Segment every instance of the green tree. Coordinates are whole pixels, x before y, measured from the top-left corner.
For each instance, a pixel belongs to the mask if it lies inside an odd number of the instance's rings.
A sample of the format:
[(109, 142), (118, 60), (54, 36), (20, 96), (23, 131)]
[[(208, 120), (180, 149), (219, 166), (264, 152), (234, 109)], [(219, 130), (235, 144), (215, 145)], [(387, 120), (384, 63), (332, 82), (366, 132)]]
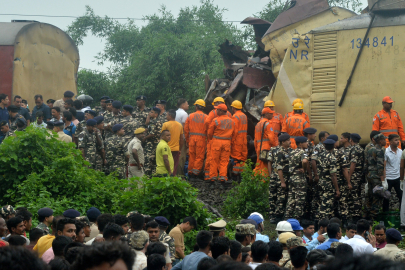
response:
[(146, 94), (149, 100), (166, 99), (173, 106), (178, 98), (182, 97), (193, 100), (204, 96), (204, 78), (207, 73), (212, 77), (222, 77), (223, 65), (222, 58), (218, 51), (218, 45), (229, 39), (235, 44), (243, 45), (240, 31), (230, 23), (223, 22), (223, 10), (216, 6), (209, 0), (204, 0), (197, 6), (181, 8), (177, 18), (163, 6), (158, 13), (144, 17), (149, 22), (143, 27), (137, 27), (131, 19), (126, 23), (120, 23), (108, 17), (101, 18), (95, 15), (92, 9), (88, 7), (85, 15), (75, 20), (68, 28), (68, 32), (77, 44), (82, 44), (87, 33), (106, 39), (107, 44), (103, 51), (97, 57), (101, 63), (106, 60), (111, 61), (115, 66), (111, 80), (111, 87), (115, 98), (127, 103), (135, 104), (135, 96), (142, 94)]
[(78, 80), (77, 84), (78, 86), (78, 90), (80, 94), (88, 94), (93, 98), (96, 103), (102, 96), (107, 95), (111, 96), (115, 95), (109, 75), (103, 72), (96, 71), (85, 69), (81, 69), (78, 73)]

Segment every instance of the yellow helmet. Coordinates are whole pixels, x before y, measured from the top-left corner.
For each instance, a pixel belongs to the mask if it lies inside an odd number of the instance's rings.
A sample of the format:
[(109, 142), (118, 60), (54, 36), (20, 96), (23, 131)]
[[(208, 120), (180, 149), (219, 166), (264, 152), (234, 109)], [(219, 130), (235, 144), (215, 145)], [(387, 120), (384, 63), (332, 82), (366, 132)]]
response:
[(231, 107), (233, 107), (237, 109), (242, 109), (242, 103), (240, 101), (236, 100), (232, 102)]
[(297, 98), (297, 99), (294, 100), (292, 104), (293, 107), (296, 103), (300, 103), (303, 104), (303, 101), (302, 100)]
[(293, 107), (293, 110), (303, 110), (304, 108), (303, 104), (301, 103), (295, 103)]
[(196, 100), (197, 101), (193, 104), (195, 105), (199, 105), (205, 107), (206, 105), (205, 106), (205, 101), (203, 99), (200, 99)]
[(275, 105), (273, 101), (271, 100), (269, 100), (264, 103), (264, 107), (274, 107)]
[(216, 97), (212, 103), (213, 106), (216, 102), (221, 102), (225, 103), (224, 99), (221, 97)]

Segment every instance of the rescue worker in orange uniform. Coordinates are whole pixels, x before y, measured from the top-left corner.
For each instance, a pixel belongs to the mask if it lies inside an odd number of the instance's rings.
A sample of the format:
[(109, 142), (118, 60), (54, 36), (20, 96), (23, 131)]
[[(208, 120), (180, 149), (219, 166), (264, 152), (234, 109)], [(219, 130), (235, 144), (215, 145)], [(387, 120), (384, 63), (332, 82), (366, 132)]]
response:
[(257, 159), (256, 166), (254, 172), (262, 175), (267, 177), (269, 175), (268, 168), (268, 162), (266, 161), (260, 160), (260, 152), (264, 150), (270, 150), (271, 147), (278, 145), (278, 139), (271, 126), (270, 121), (273, 117), (274, 111), (267, 107), (262, 110), (262, 118), (255, 128), (255, 138), (254, 142), (257, 155)]
[[(283, 123), (283, 116), (279, 113), (275, 112), (273, 115), (273, 117), (270, 121), (270, 123), (277, 137), (279, 136), (277, 135), (281, 132)], [(265, 102), (264, 105), (265, 108), (268, 107), (272, 110), (275, 111), (275, 105), (273, 101), (269, 100)]]
[[(289, 117), (294, 115), (294, 109), (293, 111), (286, 113), (283, 120), (283, 128), (285, 127), (286, 121)], [(308, 115), (304, 112), (302, 112), (301, 116), (304, 117), (307, 122), (310, 123), (310, 120)], [(298, 103), (304, 104), (302, 103), (304, 102), (300, 99), (295, 99), (292, 104), (292, 106), (293, 106)]]
[[(382, 101), (383, 109), (381, 110), (374, 116), (372, 130), (374, 131), (378, 131), (388, 138), (389, 134), (396, 134), (400, 136), (402, 143), (405, 143), (405, 134), (402, 122), (400, 117), (397, 111), (392, 110), (392, 103), (394, 102), (389, 96), (385, 96)], [(387, 138), (387, 143), (385, 147), (387, 148), (390, 144)]]
[(184, 131), (185, 137), (189, 150), (189, 155), (188, 172), (189, 176), (196, 176), (200, 174), (203, 166), (206, 149), (207, 142), (206, 135), (206, 129), (205, 120), (208, 116), (202, 111), (205, 107), (205, 101), (199, 98), (194, 104), (196, 107), (196, 112), (190, 114), (185, 123), (184, 127)]
[(231, 151), (231, 157), (233, 160), (233, 166), (232, 173), (237, 176), (243, 171), (244, 164), (247, 159), (248, 150), (247, 149), (247, 132), (248, 124), (246, 115), (242, 111), (242, 104), (239, 100), (234, 100), (231, 105), (233, 113), (232, 119), (235, 122), (236, 134), (235, 138), (233, 138), (231, 145), (232, 146)]
[[(212, 122), (214, 118), (218, 117), (216, 106), (220, 104), (224, 104), (225, 106), (225, 102), (223, 98), (221, 97), (216, 97), (213, 102), (212, 105), (214, 105), (214, 109), (208, 114), (208, 116), (205, 121), (206, 129), (208, 131), (209, 126)], [(205, 164), (204, 173), (205, 174), (204, 177), (205, 180), (209, 180), (209, 174), (210, 160), (210, 156), (211, 150), (210, 152), (211, 147), (210, 140), (208, 140), (207, 147), (207, 151)], [(230, 117), (231, 119), (232, 115), (228, 112), (227, 113), (228, 117)]]
[(304, 132), (303, 130), (310, 127), (309, 121), (308, 121), (302, 116), (303, 112), (303, 105), (300, 103), (296, 103), (293, 108), (294, 114), (283, 121), (286, 123), (284, 124), (282, 132), (285, 132), (289, 134), (291, 138), (291, 148), (296, 150), (297, 146), (294, 138), (297, 137), (304, 136)]
[(219, 104), (216, 108), (216, 112), (218, 116), (211, 123), (207, 132), (208, 138), (211, 142), (210, 167), (209, 176), (211, 181), (217, 180), (218, 174), (220, 182), (224, 182), (228, 180), (227, 175), (227, 170), (231, 153), (231, 144), (232, 140), (236, 137), (236, 132), (235, 123), (227, 114), (227, 106), (224, 104)]

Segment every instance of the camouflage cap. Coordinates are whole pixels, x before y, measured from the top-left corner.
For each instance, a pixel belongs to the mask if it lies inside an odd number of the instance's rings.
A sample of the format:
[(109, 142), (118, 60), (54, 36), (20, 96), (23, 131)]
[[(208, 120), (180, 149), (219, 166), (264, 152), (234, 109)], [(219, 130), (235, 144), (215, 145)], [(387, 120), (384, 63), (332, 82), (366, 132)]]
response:
[(395, 261), (399, 261), (403, 263), (405, 263), (405, 252), (402, 250), (401, 250), (397, 252), (394, 256), (393, 260)]
[(140, 212), (136, 211), (131, 211), (125, 216), (128, 217), (133, 214), (137, 214)]
[(336, 248), (341, 244), (343, 243), (341, 242), (335, 242), (331, 243), (331, 244), (330, 248)]
[(145, 246), (147, 242), (149, 239), (149, 234), (145, 231), (141, 230), (141, 231), (132, 232), (130, 240), (130, 245), (137, 250), (142, 250)]
[(294, 237), (289, 238), (286, 242), (287, 248), (295, 247), (296, 246), (307, 246), (307, 244), (304, 244), (304, 243), (301, 237), (296, 236)]
[(79, 216), (81, 217), (76, 217), (76, 219), (82, 222), (87, 226), (91, 226), (89, 219), (87, 216)]
[(236, 225), (236, 233), (247, 235), (255, 235), (257, 232), (254, 225), (252, 224), (240, 224)]
[(380, 133), (376, 135), (372, 138), (376, 141), (379, 141), (380, 140), (388, 138), (386, 137), (381, 133)]
[(8, 205), (4, 206), (3, 206), (0, 211), (0, 214), (4, 217), (5, 217), (11, 214), (15, 214), (16, 212), (13, 207), (14, 206)]

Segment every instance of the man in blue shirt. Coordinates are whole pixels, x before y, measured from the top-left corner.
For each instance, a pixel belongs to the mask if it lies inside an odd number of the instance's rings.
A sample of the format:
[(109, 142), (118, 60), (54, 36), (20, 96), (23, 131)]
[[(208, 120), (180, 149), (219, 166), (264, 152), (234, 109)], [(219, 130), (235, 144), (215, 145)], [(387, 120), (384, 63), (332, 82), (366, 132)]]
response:
[[(9, 103), (9, 99), (7, 95), (2, 93), (1, 95), (0, 93), (0, 122), (5, 121), (8, 123), (9, 123), (9, 113), (7, 107), (6, 107)], [(5, 135), (4, 133), (0, 131), (0, 143), (2, 142), (5, 137)]]
[(254, 220), (257, 224), (257, 230), (258, 232), (256, 234), (256, 241), (258, 241), (260, 240), (266, 243), (270, 242), (269, 241), (269, 237), (266, 235), (262, 235), (261, 233), (264, 229), (264, 221), (263, 217), (260, 213), (256, 212), (254, 212), (247, 218)]
[(23, 107), (22, 106), (22, 100), (21, 96), (17, 95), (14, 98), (14, 105), (17, 106), (18, 110), (18, 114), (23, 116), (26, 120), (27, 124), (27, 126), (30, 125), (30, 121), (31, 117), (28, 111), (28, 110)]
[(317, 249), (326, 250), (330, 248), (331, 244), (334, 242), (339, 242), (339, 239), (341, 239), (342, 233), (339, 224), (335, 223), (330, 223), (327, 228), (327, 233), (329, 238), (327, 241), (320, 245), (315, 248)]
[(36, 106), (33, 109), (32, 115), (32, 119), (30, 120), (35, 121), (36, 119), (35, 120), (36, 114), (36, 112), (41, 111), (44, 113), (44, 120), (45, 122), (49, 121), (52, 117), (51, 115), (51, 111), (49, 107), (43, 103), (43, 99), (42, 95), (35, 95), (34, 99), (35, 101)]
[(311, 251), (312, 250), (321, 243), (325, 241), (325, 239), (323, 235), (322, 234), (317, 236), (317, 238), (314, 237), (315, 223), (314, 221), (307, 220), (303, 220), (301, 223), (301, 224), (303, 228), (303, 239), (307, 245), (306, 247), (308, 251)]
[(208, 253), (210, 252), (210, 244), (213, 238), (212, 233), (204, 230), (198, 233), (196, 238), (198, 247), (199, 247), (199, 250), (188, 255), (184, 257), (184, 259), (173, 267), (172, 270), (178, 270), (182, 269), (189, 270), (197, 270), (198, 263), (199, 263), (202, 258), (208, 257)]

